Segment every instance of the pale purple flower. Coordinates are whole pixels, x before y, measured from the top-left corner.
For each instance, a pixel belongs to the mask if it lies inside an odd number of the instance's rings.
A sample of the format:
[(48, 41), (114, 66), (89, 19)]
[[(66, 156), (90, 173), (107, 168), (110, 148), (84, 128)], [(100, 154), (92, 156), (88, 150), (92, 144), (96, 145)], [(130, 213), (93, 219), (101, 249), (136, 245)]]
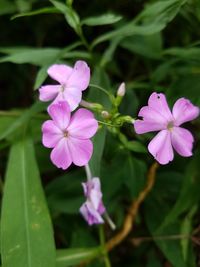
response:
[(182, 98), (178, 99), (175, 103), (171, 112), (168, 106), (165, 95), (161, 93), (160, 94), (153, 92), (148, 101), (148, 106), (141, 108), (138, 115), (144, 119), (140, 120), (135, 120), (134, 126), (136, 133), (141, 134), (154, 131), (160, 131), (151, 141), (148, 146), (149, 151), (160, 164), (166, 164), (173, 160), (174, 155), (173, 148), (179, 154), (184, 157), (188, 157), (192, 156), (192, 150), (194, 139), (191, 133), (186, 129), (179, 126), (184, 123), (193, 120), (199, 116), (199, 108), (193, 105), (188, 99)]
[(48, 112), (52, 120), (48, 120), (43, 123), (42, 128), (43, 135), (42, 138), (42, 142), (44, 146), (49, 148), (53, 148), (50, 156), (52, 161), (57, 167), (65, 170), (73, 163), (78, 166), (83, 166), (87, 164), (91, 157), (93, 150), (93, 145), (90, 139), (96, 132), (98, 128), (98, 124), (96, 120), (91, 112), (83, 108), (79, 109), (71, 116), (69, 105), (65, 101), (61, 101), (56, 104), (52, 104), (49, 108)]
[(82, 183), (83, 188), (85, 197), (87, 198), (86, 202), (81, 206), (80, 211), (80, 212), (88, 223), (90, 225), (96, 224), (100, 224), (104, 223), (104, 219), (103, 221), (102, 215), (105, 211), (105, 209), (104, 205), (102, 201), (102, 195), (100, 181), (99, 177), (95, 177), (85, 183)]
[(42, 86), (39, 90), (40, 96), (39, 94), (39, 99), (46, 102), (47, 101), (54, 100), (53, 104), (54, 103), (65, 100), (68, 102), (71, 111), (75, 110), (79, 104), (81, 100), (82, 96), (82, 91), (88, 87), (90, 79), (90, 69), (86, 62), (80, 60), (75, 63), (74, 68), (68, 66), (63, 64), (56, 64), (51, 66), (47, 71), (50, 77), (55, 80), (60, 84), (56, 85), (48, 85)]

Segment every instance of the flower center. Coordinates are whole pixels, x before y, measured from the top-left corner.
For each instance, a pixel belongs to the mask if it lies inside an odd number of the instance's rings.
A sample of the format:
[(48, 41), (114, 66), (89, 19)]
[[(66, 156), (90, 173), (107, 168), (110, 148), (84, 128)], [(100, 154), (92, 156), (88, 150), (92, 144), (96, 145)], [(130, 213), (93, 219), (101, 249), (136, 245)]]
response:
[(66, 139), (69, 135), (69, 132), (66, 130), (63, 131), (63, 135)]
[(65, 88), (64, 84), (63, 86), (62, 84), (61, 87), (60, 91), (63, 92), (64, 92)]
[(172, 130), (174, 125), (173, 122), (169, 122), (167, 126), (167, 128), (170, 132)]

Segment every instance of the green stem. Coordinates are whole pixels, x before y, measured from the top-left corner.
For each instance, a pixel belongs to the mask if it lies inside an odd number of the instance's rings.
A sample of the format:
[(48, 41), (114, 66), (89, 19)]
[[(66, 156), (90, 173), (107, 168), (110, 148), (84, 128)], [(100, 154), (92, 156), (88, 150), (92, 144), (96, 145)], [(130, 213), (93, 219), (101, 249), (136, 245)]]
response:
[(112, 97), (112, 95), (105, 89), (97, 85), (93, 84), (89, 84), (90, 87), (93, 87), (98, 89), (105, 93), (109, 98), (110, 100)]
[(111, 267), (111, 265), (107, 250), (106, 251), (106, 246), (105, 237), (103, 225), (100, 225), (99, 228), (99, 235), (100, 243), (102, 251), (104, 257), (105, 267)]
[(121, 127), (122, 124), (116, 125), (105, 122), (98, 120), (97, 119), (98, 123), (112, 127)]

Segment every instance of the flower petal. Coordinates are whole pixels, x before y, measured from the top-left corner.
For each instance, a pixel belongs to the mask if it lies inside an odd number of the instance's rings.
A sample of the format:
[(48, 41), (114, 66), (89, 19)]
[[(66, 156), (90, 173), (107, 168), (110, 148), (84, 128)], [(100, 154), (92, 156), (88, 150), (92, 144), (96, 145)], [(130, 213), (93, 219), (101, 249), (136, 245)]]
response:
[(54, 148), (51, 153), (50, 158), (51, 156), (51, 161), (59, 168), (63, 168), (61, 169), (65, 170), (71, 165), (72, 161), (71, 154), (68, 145), (67, 138), (62, 138), (59, 142)]
[(86, 139), (87, 140), (83, 140), (76, 138), (74, 138), (70, 136), (68, 139), (68, 142), (69, 148), (72, 158), (73, 163), (78, 166), (83, 166), (87, 164), (91, 157), (93, 150), (93, 145), (91, 141)]
[(149, 151), (160, 164), (166, 164), (173, 160), (174, 155), (173, 152), (171, 141), (170, 132), (167, 130), (162, 130), (152, 139), (148, 146), (148, 149)]
[(100, 224), (104, 223), (104, 220), (103, 219), (98, 212), (99, 211), (96, 211), (93, 207), (92, 203), (91, 203), (88, 201), (87, 201), (81, 206), (80, 211), (81, 215), (82, 214), (84, 218), (88, 223), (90, 225), (96, 224)]
[(184, 157), (188, 157), (192, 156), (192, 151), (194, 139), (191, 133), (186, 129), (179, 127), (173, 127), (173, 129), (171, 132), (171, 136), (172, 144), (173, 148), (177, 151), (177, 153)]
[(82, 97), (82, 91), (79, 89), (75, 87), (74, 88), (70, 87), (69, 87), (65, 88), (65, 89), (63, 93), (63, 97), (68, 103), (70, 107), (71, 112), (72, 111), (76, 109), (81, 101)]
[(49, 66), (47, 73), (48, 71), (49, 76), (53, 79), (57, 81), (61, 84), (65, 84), (71, 74), (73, 70), (74, 69), (66, 65), (62, 64), (55, 64), (50, 67)]
[(87, 64), (86, 62), (82, 61), (77, 61), (74, 66), (74, 68), (72, 73), (67, 82), (67, 87), (75, 87), (79, 89), (80, 90), (84, 90), (88, 87), (90, 79), (90, 69)]
[(173, 111), (172, 111), (175, 121), (175, 125), (178, 126), (184, 123), (192, 120), (198, 117), (200, 112), (200, 111), (199, 107), (193, 105), (189, 100), (184, 98), (179, 98), (175, 103), (173, 107)]
[(98, 128), (98, 123), (96, 119), (94, 117), (93, 113), (85, 109), (81, 108), (74, 113), (71, 119), (70, 124), (68, 128), (68, 130), (71, 136), (81, 139), (87, 139), (93, 137), (96, 132)]
[(48, 111), (49, 114), (53, 120), (56, 126), (62, 131), (66, 129), (69, 123), (71, 114), (70, 111), (69, 105), (65, 101), (61, 101), (57, 103), (49, 106)]
[(63, 136), (62, 132), (60, 130), (55, 124), (52, 120), (48, 120), (43, 123), (42, 128), (43, 135), (42, 136), (42, 142), (45, 147), (52, 148), (56, 146), (56, 145), (60, 140)]
[(152, 93), (148, 101), (148, 106), (155, 110), (157, 112), (165, 118), (168, 122), (173, 121), (173, 117), (170, 110), (168, 105), (166, 99), (165, 95), (161, 93), (157, 93), (156, 92)]
[(141, 134), (154, 131), (159, 131), (164, 129), (163, 125), (160, 125), (162, 124), (156, 122), (152, 122), (140, 120), (136, 120), (134, 123), (134, 127), (135, 131), (137, 134)]
[(58, 94), (60, 90), (61, 85), (45, 85), (47, 86), (42, 86), (39, 90), (39, 99), (44, 102), (49, 101), (55, 98)]

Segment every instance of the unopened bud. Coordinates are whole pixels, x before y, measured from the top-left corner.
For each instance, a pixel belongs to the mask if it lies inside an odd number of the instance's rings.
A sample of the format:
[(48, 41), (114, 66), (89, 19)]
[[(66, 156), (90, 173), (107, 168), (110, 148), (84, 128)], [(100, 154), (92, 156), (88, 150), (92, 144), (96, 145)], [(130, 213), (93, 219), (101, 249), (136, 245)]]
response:
[(124, 81), (123, 83), (121, 83), (117, 91), (117, 96), (123, 97), (124, 96), (126, 91), (125, 85)]
[(101, 113), (102, 117), (105, 119), (109, 119), (110, 117), (110, 115), (108, 111), (103, 110)]
[(98, 103), (94, 103), (88, 102), (84, 100), (81, 100), (80, 105), (86, 108), (98, 110), (102, 110), (103, 108), (103, 106), (102, 105)]

